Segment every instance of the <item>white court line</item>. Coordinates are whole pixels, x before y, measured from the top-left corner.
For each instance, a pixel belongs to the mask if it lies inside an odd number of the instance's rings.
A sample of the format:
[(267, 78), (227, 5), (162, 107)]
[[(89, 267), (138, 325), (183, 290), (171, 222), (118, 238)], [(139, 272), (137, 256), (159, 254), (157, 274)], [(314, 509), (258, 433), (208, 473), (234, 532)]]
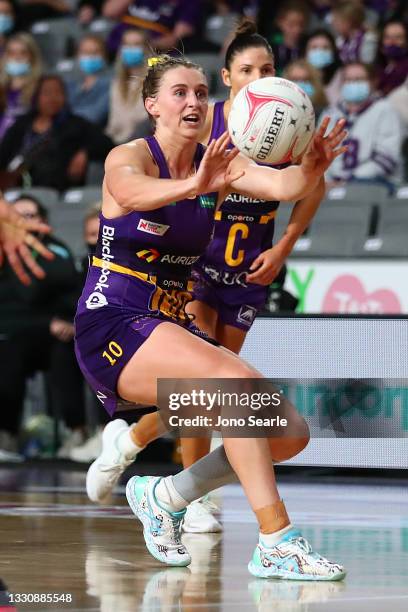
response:
[(384, 594), (383, 596), (376, 596), (372, 597), (368, 596), (364, 597), (354, 597), (350, 598), (334, 597), (326, 602), (309, 602), (314, 604), (321, 603), (343, 603), (358, 601), (370, 601), (387, 600), (387, 601), (392, 599), (397, 600), (404, 599), (408, 599), (408, 595), (388, 595)]
[(141, 567), (137, 565), (137, 564), (125, 561), (120, 559), (116, 559), (111, 557), (105, 557), (104, 559), (115, 563), (120, 565), (129, 566), (136, 568), (137, 568)]

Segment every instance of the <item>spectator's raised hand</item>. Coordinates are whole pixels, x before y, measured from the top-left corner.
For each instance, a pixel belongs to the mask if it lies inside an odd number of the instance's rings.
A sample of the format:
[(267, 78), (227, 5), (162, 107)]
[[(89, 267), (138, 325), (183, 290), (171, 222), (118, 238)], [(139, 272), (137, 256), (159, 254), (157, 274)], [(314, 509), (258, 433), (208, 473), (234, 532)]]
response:
[(40, 221), (25, 219), (19, 214), (6, 202), (0, 198), (0, 265), (2, 265), (5, 256), (17, 276), (22, 283), (26, 285), (30, 284), (31, 280), (25, 269), (23, 263), (39, 279), (44, 278), (45, 273), (35, 260), (36, 255), (38, 254), (50, 260), (54, 258), (53, 253), (48, 250), (32, 232), (37, 232), (42, 234), (50, 232), (50, 227), (46, 224)]

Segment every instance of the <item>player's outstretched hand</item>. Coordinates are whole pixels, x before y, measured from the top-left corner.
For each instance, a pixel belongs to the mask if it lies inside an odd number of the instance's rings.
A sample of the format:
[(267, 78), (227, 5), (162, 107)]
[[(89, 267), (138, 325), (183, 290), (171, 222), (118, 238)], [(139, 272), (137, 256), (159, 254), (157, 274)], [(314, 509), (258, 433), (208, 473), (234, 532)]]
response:
[(199, 194), (222, 191), (228, 189), (232, 182), (233, 182), (245, 174), (243, 170), (232, 172), (230, 166), (231, 162), (240, 152), (235, 148), (229, 151), (227, 150), (230, 140), (228, 132), (224, 132), (218, 139), (212, 141), (207, 148), (199, 167), (196, 177), (195, 192)]
[(327, 169), (336, 157), (347, 151), (347, 146), (340, 146), (347, 134), (347, 132), (344, 128), (346, 122), (345, 119), (338, 120), (331, 131), (326, 136), (326, 131), (330, 122), (330, 117), (325, 117), (322, 122), (321, 126), (317, 129), (307, 149), (302, 158), (301, 166), (306, 173), (317, 176), (321, 176)]
[(49, 260), (54, 259), (54, 254), (45, 247), (31, 232), (37, 232), (42, 234), (50, 232), (50, 227), (45, 223), (33, 220), (26, 220), (20, 215), (6, 202), (0, 198), (0, 266), (3, 264), (4, 255), (8, 260), (10, 265), (21, 282), (26, 285), (30, 284), (30, 278), (25, 269), (23, 263), (39, 279), (44, 278), (45, 273), (35, 260), (32, 251), (37, 251), (37, 253)]

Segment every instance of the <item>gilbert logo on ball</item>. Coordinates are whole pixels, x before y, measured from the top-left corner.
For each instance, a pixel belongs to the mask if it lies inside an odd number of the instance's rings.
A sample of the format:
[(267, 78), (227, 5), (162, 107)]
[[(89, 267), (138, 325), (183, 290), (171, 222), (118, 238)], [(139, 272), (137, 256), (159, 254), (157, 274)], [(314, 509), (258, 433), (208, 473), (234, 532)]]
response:
[(304, 152), (310, 141), (315, 127), (315, 117), (312, 104), (306, 93), (296, 84), (286, 79), (275, 77), (269, 77), (254, 81), (239, 91), (233, 102), (228, 121), (228, 127), (232, 142), (243, 154), (257, 162), (267, 164), (276, 165), (291, 162)]

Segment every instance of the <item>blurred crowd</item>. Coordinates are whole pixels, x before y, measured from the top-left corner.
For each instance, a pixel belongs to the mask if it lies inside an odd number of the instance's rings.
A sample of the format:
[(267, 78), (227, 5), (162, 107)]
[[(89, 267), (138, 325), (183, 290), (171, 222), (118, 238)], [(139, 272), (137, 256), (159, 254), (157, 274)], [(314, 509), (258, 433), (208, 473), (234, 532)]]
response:
[[(101, 162), (110, 148), (135, 136), (144, 136), (149, 129), (140, 93), (147, 57), (157, 52), (183, 53), (196, 57), (213, 55), (222, 66), (223, 52), (241, 15), (257, 20), (259, 30), (270, 42), (274, 51), (277, 74), (298, 82), (312, 98), (318, 116), (327, 112), (333, 117), (346, 115), (351, 143), (346, 161), (331, 170), (330, 181), (382, 178), (391, 183), (404, 179), (408, 125), (408, 9), (405, 0), (287, 0), (283, 1), (207, 0), (88, 0), (0, 0), (0, 186), (3, 190), (19, 184), (48, 186), (61, 190), (85, 184), (89, 162)], [(225, 88), (211, 91), (214, 98), (225, 97)], [(372, 125), (378, 123), (382, 129), (372, 135)]]
[[(217, 68), (223, 66), (223, 54), (242, 15), (254, 20), (274, 50), (276, 73), (298, 83), (311, 98), (318, 118), (328, 114), (333, 121), (342, 116), (347, 119), (348, 151), (332, 165), (326, 178), (330, 186), (356, 181), (386, 184), (390, 191), (408, 179), (408, 2), (397, 0), (91, 0), (0, 0), (0, 190), (6, 192), (12, 188), (48, 187), (61, 192), (97, 182), (100, 175), (90, 173), (90, 167), (101, 166), (109, 150), (117, 144), (148, 134), (150, 129), (140, 94), (147, 58), (159, 51), (185, 55)], [(46, 372), (47, 406), (59, 406), (57, 417), (68, 431), (59, 455), (90, 462), (99, 452), (101, 427), (106, 421), (101, 409), (92, 406), (94, 436), (89, 430), (89, 409), (86, 417), (84, 385), (73, 355), (73, 316), (87, 267), (87, 257), (79, 265), (64, 242), (53, 236), (46, 238), (47, 246), (57, 257), (47, 264), (47, 281), (35, 281), (28, 288), (21, 285), (6, 266), (0, 269), (0, 359), (3, 366), (0, 382), (0, 404), (7, 407), (0, 420), (0, 459), (21, 450), (17, 438), (23, 414), (26, 382), (38, 370)], [(24, 192), (12, 203), (23, 216), (47, 219), (46, 203)], [(97, 237), (98, 211), (92, 207), (84, 221), (84, 251), (91, 251)], [(270, 310), (293, 309), (282, 290), (284, 278), (271, 288)], [(211, 86), (212, 99), (224, 99), (229, 93), (217, 78)]]

